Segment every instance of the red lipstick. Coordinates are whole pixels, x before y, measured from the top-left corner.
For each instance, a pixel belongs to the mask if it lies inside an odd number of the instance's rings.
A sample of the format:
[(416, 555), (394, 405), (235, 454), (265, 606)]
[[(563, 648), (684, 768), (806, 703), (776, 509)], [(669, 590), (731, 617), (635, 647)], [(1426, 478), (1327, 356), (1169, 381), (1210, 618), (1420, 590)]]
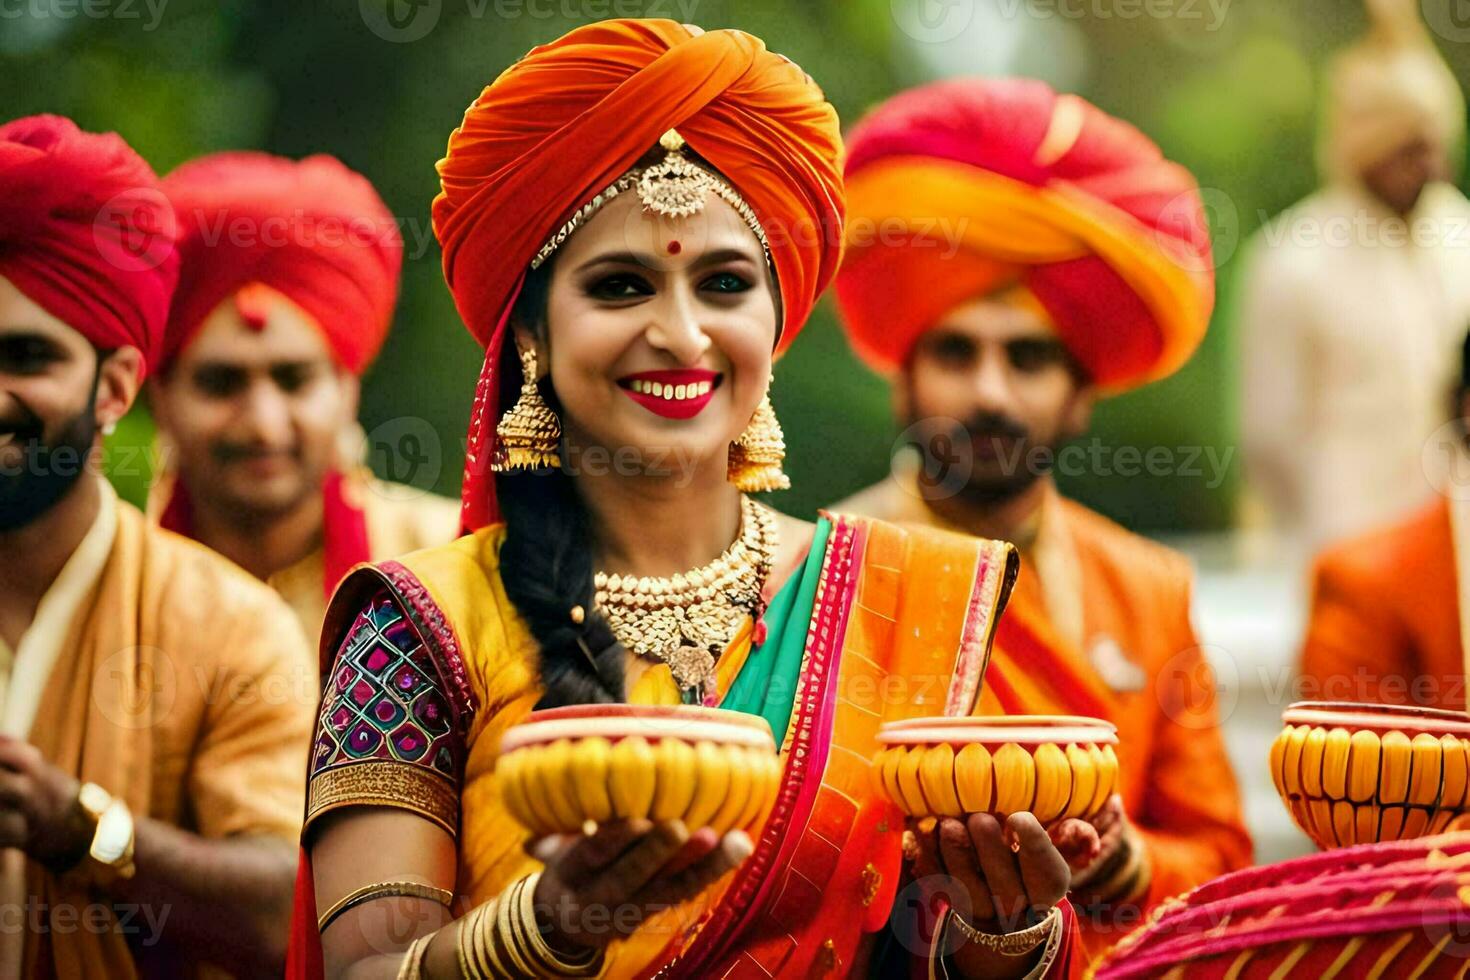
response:
[(709, 402), (718, 388), (722, 377), (718, 372), (699, 369), (640, 371), (619, 379), (617, 383), (624, 393), (638, 404), (661, 417), (678, 420), (690, 419), (699, 414)]

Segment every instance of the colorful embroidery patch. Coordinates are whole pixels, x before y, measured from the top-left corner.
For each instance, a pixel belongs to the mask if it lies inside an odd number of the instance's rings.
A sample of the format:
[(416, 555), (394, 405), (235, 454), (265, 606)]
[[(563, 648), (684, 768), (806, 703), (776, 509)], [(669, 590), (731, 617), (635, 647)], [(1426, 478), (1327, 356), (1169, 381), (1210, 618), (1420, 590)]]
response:
[(430, 653), (387, 590), (380, 590), (355, 620), (334, 661), (325, 690), (313, 754), (312, 775), (333, 767), (365, 760), (388, 760), (424, 765), (452, 779), (458, 779), (460, 738), (453, 732), (453, 718)]

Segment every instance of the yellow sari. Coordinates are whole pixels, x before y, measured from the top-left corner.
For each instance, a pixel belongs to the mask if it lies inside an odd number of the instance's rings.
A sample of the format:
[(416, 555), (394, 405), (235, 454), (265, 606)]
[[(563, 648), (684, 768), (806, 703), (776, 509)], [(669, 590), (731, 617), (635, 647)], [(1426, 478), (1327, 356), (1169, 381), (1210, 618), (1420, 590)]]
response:
[[(782, 749), (784, 774), (776, 803), (746, 864), (697, 899), (649, 918), (632, 936), (609, 946), (604, 976), (781, 976), (852, 972), (870, 961), (878, 933), (888, 924), (899, 884), (902, 816), (874, 787), (869, 773), (879, 727), (886, 721), (926, 715), (970, 713), (976, 703), (997, 616), (1014, 581), (1017, 559), (1011, 545), (834, 515), (822, 521), (793, 602), (772, 602), (763, 647), (752, 648), (748, 629), (721, 658), (720, 689), (735, 699), (766, 648), (787, 647), (798, 652), (792, 688), (783, 694), (779, 664), (760, 686), (789, 709)], [(513, 821), (499, 800), (495, 768), (501, 735), (527, 716), (540, 697), (536, 644), (502, 588), (497, 561), (503, 527), (492, 526), (446, 546), (355, 571), (334, 601), (324, 634), (324, 651), (334, 655), (312, 764), (307, 823), (338, 807), (371, 804), (407, 807), (451, 831), (458, 841), (457, 912), (485, 903), (539, 865), (523, 851), (527, 833)], [(380, 645), (414, 649), (399, 661), (416, 671), (431, 659), (443, 681), (444, 700), (464, 733), (461, 755), (450, 752), (445, 765), (407, 760), (392, 736), (353, 751), (364, 711), (341, 709), (372, 662), (391, 688), (398, 668), (372, 655)], [(310, 869), (303, 874), (290, 975), (320, 975)], [(355, 641), (366, 617), (377, 616), (386, 593), (397, 611), (377, 619), (367, 641)], [(1058, 930), (1047, 960), (1064, 968), (1070, 930)], [(450, 743), (448, 732), (441, 740), (410, 747), (421, 761)], [(371, 711), (378, 694), (357, 697)], [(643, 698), (658, 699), (652, 686), (642, 685)]]

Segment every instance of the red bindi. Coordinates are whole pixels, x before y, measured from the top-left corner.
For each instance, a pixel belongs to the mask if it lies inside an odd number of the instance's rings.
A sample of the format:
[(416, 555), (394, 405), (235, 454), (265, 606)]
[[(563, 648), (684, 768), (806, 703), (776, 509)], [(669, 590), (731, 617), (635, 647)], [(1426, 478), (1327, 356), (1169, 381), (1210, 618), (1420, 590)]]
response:
[(680, 253), (682, 248), (681, 243), (677, 240), (672, 240), (668, 243), (667, 250), (670, 255), (676, 255)]

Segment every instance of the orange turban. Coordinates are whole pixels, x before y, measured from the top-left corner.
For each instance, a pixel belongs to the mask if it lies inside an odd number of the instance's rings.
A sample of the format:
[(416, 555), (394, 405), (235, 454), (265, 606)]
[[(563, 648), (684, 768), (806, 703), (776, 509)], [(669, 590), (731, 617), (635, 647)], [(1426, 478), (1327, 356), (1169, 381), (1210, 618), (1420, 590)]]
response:
[(903, 365), (919, 337), (952, 307), (1019, 280), (1049, 313), (1062, 339), (1095, 382), (1114, 391), (1163, 377), (1180, 367), (1202, 340), (1213, 304), (1214, 276), (1207, 228), (1196, 182), (1141, 133), (1076, 96), (1059, 95), (1042, 82), (1020, 79), (966, 79), (929, 84), (892, 98), (859, 123), (849, 139), (847, 256), (836, 285), (839, 307), (857, 353), (881, 371)]
[(760, 40), (735, 29), (698, 33), (669, 20), (611, 20), (582, 27), (533, 50), (501, 74), (470, 106), (438, 166), (442, 189), (433, 206), (433, 227), (442, 246), (445, 276), (463, 321), (487, 352), (471, 422), (463, 491), (466, 527), (479, 527), (498, 518), (487, 463), (492, 454), (503, 341), (507, 320), (529, 263), (548, 238), (576, 211), (630, 169), (673, 127), (696, 153), (715, 166), (749, 203), (769, 238), (784, 314), (780, 346), (789, 345), (835, 272), (842, 244), (841, 145), (836, 114), (813, 81), (788, 59), (768, 51)]
[(128, 345), (140, 349), (147, 367), (153, 366), (178, 274), (174, 216), (150, 166), (117, 135), (85, 133), (67, 118), (43, 115), (19, 119), (0, 127), (0, 272), (26, 296), (104, 350)]
[(311, 315), (322, 329), (339, 364), (360, 374), (380, 349), (392, 320), (402, 262), (402, 239), (393, 217), (368, 180), (332, 157), (318, 154), (298, 162), (259, 152), (227, 152), (200, 158), (175, 169), (161, 183), (180, 221), (181, 278), (169, 321), (164, 353), (165, 364), (179, 354), (214, 308), (248, 284), (260, 282), (282, 293)]

